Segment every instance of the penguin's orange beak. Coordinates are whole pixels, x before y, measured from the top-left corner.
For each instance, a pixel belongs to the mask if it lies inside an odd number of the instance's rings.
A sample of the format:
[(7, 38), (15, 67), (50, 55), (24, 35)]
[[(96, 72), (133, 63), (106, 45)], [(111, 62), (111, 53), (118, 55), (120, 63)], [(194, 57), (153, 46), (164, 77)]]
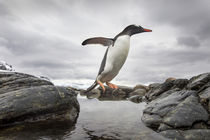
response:
[(143, 31), (146, 32), (151, 32), (153, 31), (149, 29), (145, 29), (144, 27)]

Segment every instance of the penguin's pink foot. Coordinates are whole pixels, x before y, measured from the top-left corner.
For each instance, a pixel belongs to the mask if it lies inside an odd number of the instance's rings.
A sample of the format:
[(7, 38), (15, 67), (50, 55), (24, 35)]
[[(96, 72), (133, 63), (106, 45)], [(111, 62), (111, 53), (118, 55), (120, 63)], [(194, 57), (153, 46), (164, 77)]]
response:
[(118, 89), (118, 86), (114, 84), (107, 82), (106, 81), (107, 86), (108, 86), (113, 89)]
[(103, 84), (103, 83), (98, 80), (97, 81), (98, 85), (99, 84), (103, 91), (104, 94), (105, 92), (105, 88)]

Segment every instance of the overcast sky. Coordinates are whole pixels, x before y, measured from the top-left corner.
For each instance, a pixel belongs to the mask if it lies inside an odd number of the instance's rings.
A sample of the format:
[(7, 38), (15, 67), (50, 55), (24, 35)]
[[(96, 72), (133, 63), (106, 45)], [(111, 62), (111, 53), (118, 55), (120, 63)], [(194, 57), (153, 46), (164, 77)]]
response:
[(87, 38), (96, 36), (113, 37), (124, 29), (128, 25), (133, 24), (137, 24), (154, 31), (150, 33), (144, 33), (132, 36), (131, 43), (131, 48), (126, 62), (115, 80), (119, 82), (124, 81), (132, 83), (142, 83), (161, 82), (169, 77), (186, 78), (202, 73), (210, 71), (210, 1), (208, 0), (143, 0), (105, 0), (103, 1), (97, 0), (5, 0), (0, 0), (0, 59), (5, 61), (12, 65), (16, 71), (45, 76), (53, 80), (60, 79), (87, 79), (94, 80), (97, 75), (106, 48), (99, 45), (81, 47), (81, 42)]

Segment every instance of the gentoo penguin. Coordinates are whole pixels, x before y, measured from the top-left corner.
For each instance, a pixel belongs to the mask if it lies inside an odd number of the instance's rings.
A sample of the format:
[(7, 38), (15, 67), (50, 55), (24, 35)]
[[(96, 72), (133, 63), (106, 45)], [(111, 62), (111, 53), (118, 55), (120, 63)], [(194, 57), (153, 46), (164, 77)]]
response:
[(98, 84), (102, 87), (103, 92), (105, 92), (105, 88), (103, 84), (104, 83), (105, 83), (111, 88), (117, 89), (118, 87), (110, 82), (119, 72), (125, 62), (126, 59), (128, 55), (130, 44), (130, 38), (132, 35), (144, 32), (152, 32), (152, 30), (143, 28), (141, 26), (133, 25), (128, 25), (123, 31), (118, 34), (113, 38), (97, 37), (87, 39), (81, 43), (83, 44), (81, 45), (94, 44), (100, 44), (108, 47), (106, 51), (99, 70), (98, 74), (94, 83), (85, 91), (86, 93), (90, 91), (95, 88)]

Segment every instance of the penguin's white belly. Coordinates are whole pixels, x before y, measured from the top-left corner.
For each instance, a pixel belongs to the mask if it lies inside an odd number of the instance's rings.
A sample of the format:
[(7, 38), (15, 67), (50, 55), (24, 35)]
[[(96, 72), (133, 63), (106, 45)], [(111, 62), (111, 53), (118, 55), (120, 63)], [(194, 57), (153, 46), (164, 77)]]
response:
[(130, 44), (130, 36), (126, 35), (124, 35), (119, 37), (118, 37), (114, 44), (114, 46), (110, 46), (108, 49), (106, 61), (105, 65), (104, 70), (101, 74), (100, 77), (100, 81), (104, 82), (108, 82), (112, 80), (119, 72), (126, 60), (128, 55)]

